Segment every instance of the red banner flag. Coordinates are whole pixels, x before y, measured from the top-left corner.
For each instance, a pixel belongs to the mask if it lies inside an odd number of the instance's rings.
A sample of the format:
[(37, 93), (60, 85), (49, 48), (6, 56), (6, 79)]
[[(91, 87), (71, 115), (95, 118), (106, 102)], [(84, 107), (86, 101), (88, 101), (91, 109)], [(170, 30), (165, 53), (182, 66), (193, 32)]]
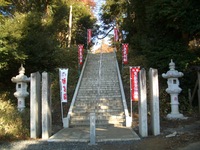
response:
[(114, 28), (114, 40), (116, 43), (119, 39), (118, 33), (118, 29), (116, 28)]
[(138, 66), (136, 67), (130, 67), (130, 96), (131, 94), (130, 98), (131, 96), (131, 101), (138, 101), (139, 97), (139, 93), (138, 80), (138, 74), (140, 70), (140, 67)]
[(92, 31), (91, 29), (87, 29), (87, 44), (90, 44), (91, 43)]
[(123, 64), (128, 64), (128, 44), (126, 43), (127, 44), (122, 44), (122, 58)]
[(84, 46), (85, 45), (81, 44), (79, 45), (78, 46), (78, 60), (80, 65), (84, 64), (83, 63), (83, 50)]

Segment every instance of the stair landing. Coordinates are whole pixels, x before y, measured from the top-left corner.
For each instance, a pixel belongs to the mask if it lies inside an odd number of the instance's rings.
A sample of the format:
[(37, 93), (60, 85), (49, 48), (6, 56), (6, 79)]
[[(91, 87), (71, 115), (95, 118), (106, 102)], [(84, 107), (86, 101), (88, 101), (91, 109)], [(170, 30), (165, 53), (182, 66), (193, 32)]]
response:
[[(131, 128), (123, 127), (113, 127), (112, 126), (108, 127), (96, 128), (96, 142), (103, 142), (124, 141), (129, 141), (140, 140), (140, 138)], [(86, 127), (77, 127), (75, 128), (65, 128), (61, 130), (48, 139), (48, 142), (89, 142), (90, 140), (90, 129)]]

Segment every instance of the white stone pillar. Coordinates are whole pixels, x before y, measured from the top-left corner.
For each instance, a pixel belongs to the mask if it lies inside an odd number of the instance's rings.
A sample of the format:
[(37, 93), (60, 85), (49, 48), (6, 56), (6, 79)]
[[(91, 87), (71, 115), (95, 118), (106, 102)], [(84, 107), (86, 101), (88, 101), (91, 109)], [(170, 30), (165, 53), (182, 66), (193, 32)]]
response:
[(41, 135), (41, 95), (40, 90), (41, 84), (41, 76), (39, 72), (35, 72), (37, 73), (31, 73), (31, 77), (30, 90), (30, 137), (35, 139), (40, 137)]
[(96, 120), (95, 113), (90, 113), (90, 141), (89, 145), (96, 145)]
[(156, 69), (150, 68), (149, 73), (150, 90), (150, 103), (151, 119), (151, 127), (153, 135), (155, 135), (155, 136), (160, 134), (160, 121), (159, 104), (159, 93), (158, 76), (158, 70)]
[(146, 83), (146, 73), (145, 69), (141, 69), (141, 71), (139, 73), (139, 103), (138, 101), (139, 107), (139, 132), (142, 137), (146, 137), (148, 136), (148, 132), (147, 115), (147, 100)]
[(49, 76), (47, 72), (43, 72), (42, 75), (42, 139), (48, 139), (51, 135), (52, 131), (52, 127), (51, 110), (51, 104), (50, 87), (50, 80)]

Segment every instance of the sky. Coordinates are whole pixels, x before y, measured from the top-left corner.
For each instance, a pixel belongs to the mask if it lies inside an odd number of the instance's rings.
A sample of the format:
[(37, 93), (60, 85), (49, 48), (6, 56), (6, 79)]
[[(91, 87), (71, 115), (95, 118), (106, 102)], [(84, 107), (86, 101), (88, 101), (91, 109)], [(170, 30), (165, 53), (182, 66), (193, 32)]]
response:
[[(94, 0), (94, 1), (96, 4), (96, 6), (93, 11), (95, 16), (96, 16), (97, 20), (97, 24), (100, 26), (101, 26), (102, 22), (101, 23), (100, 16), (99, 15), (101, 6), (107, 1), (105, 0)], [(101, 46), (102, 42), (102, 40), (94, 39), (95, 44), (93, 48), (93, 49), (97, 49)], [(104, 40), (105, 43), (108, 44), (109, 44), (109, 37), (106, 37)], [(101, 37), (101, 35), (98, 36)]]

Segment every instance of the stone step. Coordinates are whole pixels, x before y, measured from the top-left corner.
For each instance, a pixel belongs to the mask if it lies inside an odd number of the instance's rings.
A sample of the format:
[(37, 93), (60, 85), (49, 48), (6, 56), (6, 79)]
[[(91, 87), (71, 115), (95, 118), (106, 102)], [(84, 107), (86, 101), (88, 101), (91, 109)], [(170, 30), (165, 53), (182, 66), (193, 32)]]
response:
[(110, 112), (118, 114), (119, 112), (119, 114), (123, 111), (120, 107), (120, 109), (99, 109), (93, 108), (83, 109), (79, 108), (75, 108), (71, 111), (74, 113), (89, 113), (93, 112), (100, 113), (112, 113)]
[(83, 86), (79, 88), (79, 91), (96, 91), (94, 90), (98, 91), (96, 90), (105, 91), (116, 91), (116, 90), (120, 91), (120, 88), (118, 87), (104, 86), (97, 87), (95, 86)]
[[(124, 124), (125, 120), (126, 119), (96, 119), (96, 123), (99, 124), (97, 123), (102, 124), (102, 123), (105, 124)], [(90, 123), (90, 119), (89, 118), (87, 119), (78, 119), (74, 118), (70, 120), (71, 124), (80, 124), (84, 123), (85, 124), (89, 124)]]
[(120, 90), (120, 87), (117, 85), (104, 85), (100, 83), (95, 85), (96, 84), (90, 84), (86, 83), (88, 84), (82, 85), (80, 86), (79, 91), (81, 90), (84, 91), (82, 90), (89, 91), (87, 90), (93, 91), (101, 89), (102, 90)]
[[(97, 112), (95, 113), (97, 117), (98, 116), (105, 116), (109, 117), (114, 116), (123, 116), (126, 114), (122, 111), (120, 112), (115, 113), (117, 112)], [(78, 112), (80, 113), (76, 113), (72, 112), (71, 115), (71, 117), (78, 116), (89, 116), (90, 114), (90, 112), (86, 112), (82, 113)]]
[(107, 90), (116, 90), (114, 89), (120, 90), (120, 87), (117, 85), (104, 85), (100, 83), (101, 84), (98, 84), (94, 85), (96, 84), (91, 84), (81, 85), (79, 89), (80, 90), (97, 90), (98, 89), (105, 90), (109, 89)]
[(108, 95), (106, 96), (112, 95), (110, 96), (116, 95), (120, 93), (120, 90), (111, 90), (113, 91), (109, 90), (92, 90), (94, 91), (90, 90), (85, 91), (87, 90), (79, 90), (79, 93), (77, 94), (82, 95), (92, 95), (90, 96), (95, 95), (99, 96), (98, 95), (98, 94), (103, 95)]
[(109, 96), (101, 96), (103, 97), (98, 96), (94, 95), (96, 96), (81, 95), (79, 95), (75, 98), (79, 101), (85, 102), (83, 101), (87, 102), (91, 103), (89, 102), (94, 103), (108, 103), (112, 101), (121, 101), (121, 95)]
[(120, 88), (116, 86), (115, 87), (107, 86), (102, 86), (98, 87), (92, 86), (94, 87), (87, 86), (89, 87), (85, 86), (83, 86), (79, 88), (79, 92), (88, 91), (86, 92), (91, 92), (99, 90), (102, 91), (120, 91)]
[(115, 92), (114, 90), (113, 92), (101, 91), (100, 90), (98, 91), (99, 90), (92, 92), (86, 92), (82, 91), (84, 92), (80, 92), (79, 91), (78, 96), (99, 96), (97, 97), (102, 96), (108, 96), (113, 97), (115, 95), (120, 96), (122, 95), (119, 95), (121, 93), (118, 91)]
[(93, 97), (86, 95), (88, 96), (82, 95), (78, 95), (76, 99), (77, 103), (81, 102), (88, 103), (104, 103), (102, 104), (107, 103), (116, 104), (112, 101), (116, 101), (117, 103), (120, 102), (121, 104), (121, 96), (117, 98), (113, 96), (112, 98), (111, 96), (106, 98), (104, 95), (104, 97), (96, 96), (91, 96)]
[(89, 109), (102, 110), (123, 110), (123, 109), (122, 105), (117, 105), (107, 106), (100, 104), (98, 105), (86, 105), (84, 106), (76, 105), (72, 108), (75, 110), (78, 109), (91, 110)]
[[(125, 119), (125, 116), (123, 115), (106, 115), (102, 113), (96, 113), (96, 119), (99, 120), (117, 120), (115, 119), (119, 120), (123, 120), (124, 121), (123, 119)], [(89, 112), (87, 115), (72, 115), (74, 120), (89, 120), (90, 118)]]
[[(90, 124), (89, 115), (92, 111), (96, 113), (96, 122), (97, 126), (120, 125), (124, 125), (125, 120), (122, 102), (122, 98), (118, 78), (116, 66), (116, 59), (114, 53), (112, 54), (89, 54), (88, 60), (83, 76), (79, 89), (76, 99), (75, 104), (72, 110), (71, 116), (71, 120), (70, 122), (71, 126), (89, 126)], [(99, 69), (101, 69), (100, 73), (101, 73), (99, 78)], [(100, 57), (101, 59), (101, 67), (100, 64)]]
[(107, 107), (105, 106), (110, 107), (114, 106), (115, 107), (122, 106), (122, 102), (121, 101), (117, 101), (105, 102), (100, 102), (94, 101), (96, 102), (92, 101), (93, 102), (86, 101), (88, 102), (82, 101), (77, 101), (74, 106), (80, 107), (84, 107), (88, 106), (86, 107), (95, 106), (102, 106)]
[[(96, 120), (96, 127), (101, 127), (99, 126), (103, 127), (102, 126), (104, 127), (109, 126), (124, 126), (125, 124), (125, 122), (112, 121), (114, 122), (107, 120)], [(70, 120), (70, 127), (74, 127), (85, 126), (90, 126), (90, 121), (89, 120), (77, 121)]]
[(101, 78), (101, 80), (94, 78), (87, 78), (82, 80), (82, 84), (88, 84), (86, 83), (94, 84), (101, 83), (103, 85), (108, 85), (106, 84), (110, 85), (114, 84), (119, 83), (118, 78), (113, 79), (115, 78), (113, 78), (108, 80), (102, 80)]

